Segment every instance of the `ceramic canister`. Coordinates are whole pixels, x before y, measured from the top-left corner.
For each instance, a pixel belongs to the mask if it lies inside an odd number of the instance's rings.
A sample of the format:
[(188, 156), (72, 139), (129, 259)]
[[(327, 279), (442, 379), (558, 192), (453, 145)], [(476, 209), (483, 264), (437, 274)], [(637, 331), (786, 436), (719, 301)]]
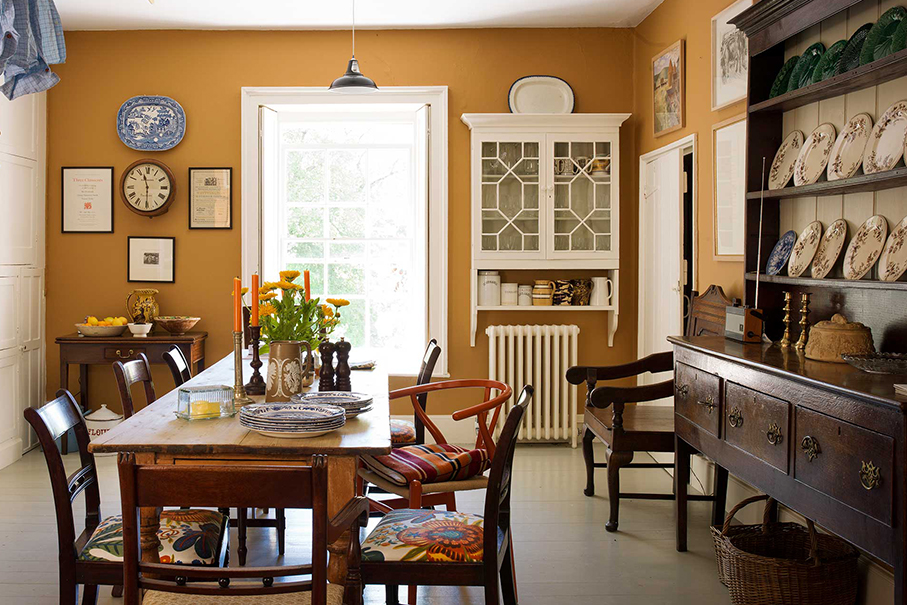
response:
[(501, 306), (518, 306), (518, 283), (503, 283), (501, 286)]
[(498, 306), (501, 304), (500, 275), (498, 271), (478, 271), (478, 306)]
[(519, 285), (518, 290), (518, 306), (532, 306), (532, 285)]
[(554, 289), (554, 282), (550, 280), (535, 280), (532, 292), (532, 298), (533, 306), (551, 306)]

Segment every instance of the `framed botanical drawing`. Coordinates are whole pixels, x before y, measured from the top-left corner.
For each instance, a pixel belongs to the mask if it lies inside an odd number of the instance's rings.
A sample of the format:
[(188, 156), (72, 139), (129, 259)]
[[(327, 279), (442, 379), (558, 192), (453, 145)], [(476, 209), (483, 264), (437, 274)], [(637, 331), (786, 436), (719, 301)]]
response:
[(148, 282), (171, 283), (175, 282), (175, 237), (128, 237), (127, 261), (128, 267), (127, 282)]
[(655, 137), (681, 129), (684, 123), (684, 40), (681, 39), (663, 51), (653, 59), (653, 98), (654, 132)]
[(741, 114), (730, 119), (714, 125), (712, 131), (714, 221), (714, 260), (727, 261), (743, 261), (745, 233), (745, 200), (746, 114)]
[(232, 229), (232, 168), (228, 167), (218, 168), (202, 168), (190, 167), (189, 172), (189, 229)]
[(753, 0), (738, 0), (720, 12), (711, 19), (711, 109), (714, 111), (745, 99), (747, 92), (748, 62), (748, 44), (746, 35), (728, 21), (752, 5)]
[(113, 233), (113, 228), (114, 167), (61, 167), (61, 211), (62, 215), (61, 226), (61, 233)]

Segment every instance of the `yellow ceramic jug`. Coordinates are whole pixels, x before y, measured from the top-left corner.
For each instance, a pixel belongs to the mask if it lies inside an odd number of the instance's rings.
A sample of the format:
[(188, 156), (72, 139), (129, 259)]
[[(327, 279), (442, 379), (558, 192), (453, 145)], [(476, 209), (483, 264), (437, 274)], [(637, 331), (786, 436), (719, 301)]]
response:
[(147, 288), (149, 289), (139, 289), (131, 291), (126, 299), (126, 305), (127, 313), (133, 323), (151, 323), (154, 317), (159, 316), (159, 306), (153, 297), (160, 292), (155, 289)]

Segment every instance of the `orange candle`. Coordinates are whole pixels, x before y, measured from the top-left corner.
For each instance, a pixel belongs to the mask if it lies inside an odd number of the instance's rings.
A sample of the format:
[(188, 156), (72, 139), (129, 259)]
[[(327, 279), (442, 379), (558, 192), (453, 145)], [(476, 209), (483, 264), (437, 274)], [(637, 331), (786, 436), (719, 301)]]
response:
[(304, 270), (304, 278), (305, 300), (309, 301), (311, 297), (310, 288), (310, 274), (309, 270)]
[(242, 312), (241, 289), (241, 279), (237, 277), (234, 280), (234, 332), (242, 332)]
[(259, 274), (252, 274), (251, 291), (251, 319), (250, 326), (259, 326), (259, 306), (258, 302), (259, 290)]

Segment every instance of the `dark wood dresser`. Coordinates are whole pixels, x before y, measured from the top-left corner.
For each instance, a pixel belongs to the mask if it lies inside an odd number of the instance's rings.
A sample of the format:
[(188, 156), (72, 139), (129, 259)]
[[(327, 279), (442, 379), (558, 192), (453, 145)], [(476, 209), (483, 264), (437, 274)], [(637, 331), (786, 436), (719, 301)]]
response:
[(905, 588), (905, 545), (907, 541), (907, 397), (895, 395), (894, 383), (907, 383), (907, 376), (866, 374), (848, 365), (809, 361), (793, 348), (782, 350), (778, 345), (743, 344), (720, 337), (669, 337), (674, 349), (677, 504), (677, 550), (686, 551), (686, 506), (691, 454), (699, 451), (716, 464), (720, 475), (729, 472), (894, 568), (896, 603), (907, 604)]

